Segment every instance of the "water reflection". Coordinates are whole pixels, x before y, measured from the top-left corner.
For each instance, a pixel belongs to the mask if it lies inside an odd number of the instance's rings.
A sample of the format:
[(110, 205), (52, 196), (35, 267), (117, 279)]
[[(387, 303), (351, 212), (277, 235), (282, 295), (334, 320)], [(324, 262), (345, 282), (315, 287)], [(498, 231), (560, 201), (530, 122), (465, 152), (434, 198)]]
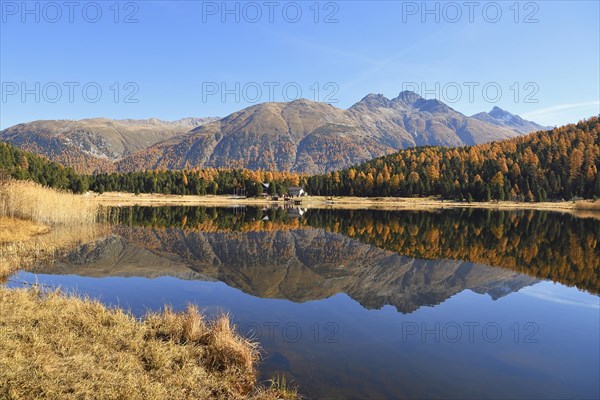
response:
[[(511, 279), (515, 274), (463, 263), (467, 261), (524, 273), (539, 279), (546, 279), (600, 294), (600, 221), (574, 217), (569, 215), (530, 211), (513, 212), (469, 209), (438, 212), (402, 212), (363, 210), (324, 210), (239, 208), (159, 207), (134, 207), (114, 210), (112, 219), (120, 224), (113, 229), (113, 235), (98, 242), (84, 246), (68, 258), (68, 262), (60, 265), (60, 271), (70, 268), (69, 263), (76, 264), (78, 273), (99, 277), (102, 271), (111, 276), (132, 276), (143, 272), (127, 270), (138, 265), (148, 269), (142, 276), (157, 276), (165, 274), (182, 278), (186, 275), (219, 280), (253, 295), (303, 301), (322, 298), (340, 292), (348, 293), (369, 291), (355, 284), (369, 279), (380, 286), (374, 292), (396, 292), (419, 279), (429, 282), (442, 281), (446, 287), (461, 286), (481, 291), (484, 283), (474, 278), (477, 274), (486, 276), (488, 280)], [(493, 298), (510, 289), (510, 283), (504, 289), (499, 282), (496, 287), (488, 286)], [(112, 254), (115, 263), (105, 260), (99, 264), (92, 261), (101, 253)], [(382, 300), (364, 304), (370, 308), (395, 303)], [(166, 272), (177, 264), (177, 272)], [(125, 264), (122, 259), (135, 260)]]
[(434, 212), (406, 212), (238, 208), (234, 209), (186, 207), (158, 208), (135, 207), (111, 211), (114, 224), (109, 235), (79, 248), (52, 266), (37, 266), (35, 274), (22, 272), (11, 281), (32, 280), (76, 290), (128, 308), (139, 315), (168, 303), (181, 310), (188, 302), (198, 303), (207, 313), (230, 312), (243, 333), (260, 339), (266, 356), (261, 368), (265, 379), (281, 371), (301, 385), (302, 394), (318, 398), (598, 398), (600, 304), (598, 299), (599, 221), (559, 214), (473, 210)]

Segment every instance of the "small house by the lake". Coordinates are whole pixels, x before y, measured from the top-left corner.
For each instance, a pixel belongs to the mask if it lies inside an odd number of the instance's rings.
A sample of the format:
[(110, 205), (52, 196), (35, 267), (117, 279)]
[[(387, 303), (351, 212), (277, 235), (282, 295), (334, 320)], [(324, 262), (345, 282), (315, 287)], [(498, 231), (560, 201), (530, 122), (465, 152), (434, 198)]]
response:
[(289, 186), (288, 192), (289, 196), (294, 197), (299, 197), (307, 195), (307, 194), (303, 189), (303, 188), (296, 186), (291, 186), (290, 188)]

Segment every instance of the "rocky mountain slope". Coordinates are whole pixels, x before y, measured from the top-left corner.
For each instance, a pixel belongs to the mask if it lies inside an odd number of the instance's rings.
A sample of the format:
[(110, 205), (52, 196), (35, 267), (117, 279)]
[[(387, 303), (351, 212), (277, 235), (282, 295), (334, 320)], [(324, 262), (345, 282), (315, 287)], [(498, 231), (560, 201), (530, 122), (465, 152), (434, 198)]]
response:
[(99, 118), (77, 121), (38, 121), (17, 125), (0, 132), (0, 139), (74, 168), (85, 173), (116, 170), (124, 172), (154, 169), (178, 169), (202, 167), (259, 169), (311, 173), (320, 173), (343, 168), (408, 147), (423, 145), (462, 146), (510, 138), (543, 127), (497, 108), (488, 113), (482, 113), (469, 117), (436, 100), (427, 100), (412, 92), (404, 91), (397, 98), (389, 99), (382, 95), (370, 94), (345, 111), (328, 104), (301, 99), (285, 103), (262, 103), (238, 111), (222, 119), (210, 118), (188, 118), (172, 122), (157, 120), (112, 120)]
[(79, 120), (53, 120), (37, 121), (15, 125), (0, 132), (0, 140), (9, 142), (25, 150), (45, 156), (54, 161), (70, 166), (83, 173), (90, 173), (96, 171), (110, 171), (114, 169), (114, 162), (137, 151), (142, 150), (156, 143), (188, 131), (203, 124), (216, 120), (218, 118), (185, 118), (175, 121), (163, 121), (158, 119), (136, 120), (115, 120), (102, 118)]
[(339, 169), (410, 146), (427, 145), (460, 146), (481, 143), (513, 137), (523, 132), (507, 125), (503, 126), (475, 118), (468, 117), (437, 100), (427, 100), (412, 92), (403, 92), (395, 99), (388, 99), (382, 95), (370, 94), (347, 110), (342, 110), (331, 105), (302, 99), (286, 103), (265, 103), (252, 106), (232, 114), (219, 121), (201, 126), (182, 136), (175, 137), (118, 161), (118, 170), (129, 171), (147, 169), (178, 169), (196, 167), (232, 167), (318, 173)]

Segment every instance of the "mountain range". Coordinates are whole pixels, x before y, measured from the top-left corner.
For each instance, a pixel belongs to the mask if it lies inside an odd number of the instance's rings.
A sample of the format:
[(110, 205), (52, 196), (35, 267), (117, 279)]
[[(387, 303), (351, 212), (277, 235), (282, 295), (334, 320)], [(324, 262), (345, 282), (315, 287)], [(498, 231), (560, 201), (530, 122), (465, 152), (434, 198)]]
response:
[(423, 145), (462, 146), (500, 140), (547, 128), (495, 107), (488, 113), (480, 113), (470, 117), (458, 112), (439, 100), (425, 99), (413, 92), (406, 91), (391, 100), (380, 94), (370, 94), (346, 110), (327, 104), (303, 99), (282, 103), (262, 103), (248, 107), (223, 118), (187, 118), (172, 122), (155, 119), (143, 120), (113, 120), (102, 118), (73, 121), (38, 121), (16, 125), (0, 132), (0, 139), (72, 167), (83, 173), (117, 171), (123, 172), (156, 169), (175, 169), (208, 167), (260, 169), (309, 173), (318, 173), (336, 170), (409, 147)]

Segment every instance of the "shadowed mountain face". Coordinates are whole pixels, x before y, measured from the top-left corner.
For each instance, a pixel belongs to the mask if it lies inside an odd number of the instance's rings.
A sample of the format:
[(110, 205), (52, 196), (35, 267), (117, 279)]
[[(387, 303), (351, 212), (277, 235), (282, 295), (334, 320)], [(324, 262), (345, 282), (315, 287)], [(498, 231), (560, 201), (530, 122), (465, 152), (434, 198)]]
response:
[(138, 120), (115, 120), (103, 118), (76, 120), (59, 120), (37, 121), (17, 125), (6, 129), (0, 132), (0, 140), (11, 143), (25, 150), (46, 156), (52, 160), (73, 167), (81, 173), (90, 173), (96, 171), (110, 171), (114, 169), (114, 162), (130, 154), (148, 147), (158, 142), (186, 132), (198, 126), (215, 120), (218, 118), (186, 118), (175, 121), (163, 121), (158, 119)]
[(147, 169), (178, 169), (194, 167), (229, 167), (317, 173), (339, 169), (408, 147), (420, 145), (437, 145), (450, 146), (469, 145), (513, 137), (525, 131), (508, 125), (501, 125), (464, 115), (437, 100), (427, 100), (412, 92), (403, 92), (395, 99), (388, 99), (381, 95), (370, 94), (347, 110), (342, 110), (325, 103), (318, 103), (303, 99), (285, 103), (266, 103), (253, 106), (234, 113), (219, 121), (196, 128), (189, 133), (157, 144), (118, 162), (118, 170), (129, 171)]
[(300, 302), (326, 298), (344, 292), (368, 309), (378, 309), (386, 305), (394, 305), (400, 312), (409, 313), (423, 306), (433, 306), (466, 289), (488, 294), (495, 299), (538, 281), (534, 278), (511, 271), (458, 261), (439, 261), (412, 259), (353, 240), (342, 235), (311, 228), (256, 232), (188, 232), (178, 229), (133, 228), (120, 226), (115, 228), (113, 234), (96, 242), (85, 245), (45, 272), (99, 277), (116, 276), (130, 277), (137, 276), (152, 278), (160, 276), (171, 276), (183, 279), (218, 280), (252, 295), (264, 298), (277, 298)]

